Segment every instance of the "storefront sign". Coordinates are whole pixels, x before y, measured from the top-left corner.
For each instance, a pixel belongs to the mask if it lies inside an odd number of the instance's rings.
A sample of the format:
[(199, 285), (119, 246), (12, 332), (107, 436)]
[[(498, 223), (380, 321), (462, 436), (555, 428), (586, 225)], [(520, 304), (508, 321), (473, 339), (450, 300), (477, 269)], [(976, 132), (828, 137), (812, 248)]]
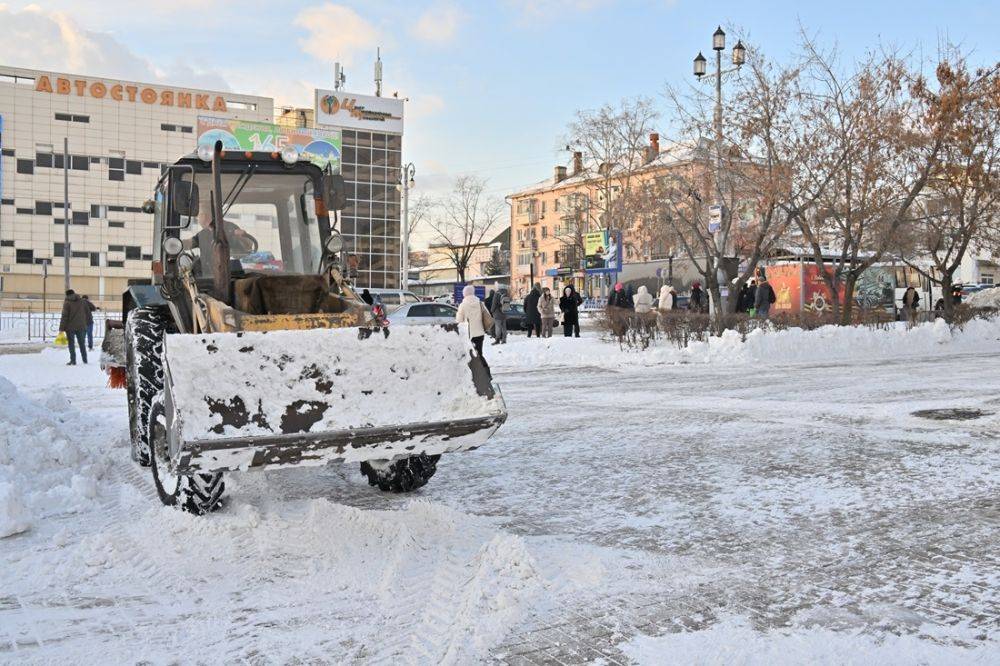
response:
[(315, 115), (317, 124), (347, 129), (356, 129), (398, 134), (403, 134), (403, 123), (404, 101), (399, 99), (359, 95), (342, 91), (317, 89), (315, 93)]
[(87, 96), (97, 99), (108, 99), (118, 102), (143, 103), (149, 105), (153, 105), (221, 112), (227, 112), (226, 102), (223, 96), (141, 86), (126, 83), (108, 84), (102, 81), (90, 81), (83, 79), (55, 78), (54, 81), (45, 75), (40, 75), (36, 80), (34, 91), (64, 95)]
[(299, 150), (300, 158), (306, 159), (323, 168), (330, 164), (335, 172), (339, 172), (341, 160), (342, 139), (340, 131), (331, 129), (290, 128), (270, 123), (198, 116), (198, 145), (214, 145), (216, 141), (222, 141), (223, 149), (227, 150), (272, 152), (279, 151), (286, 145), (294, 145)]

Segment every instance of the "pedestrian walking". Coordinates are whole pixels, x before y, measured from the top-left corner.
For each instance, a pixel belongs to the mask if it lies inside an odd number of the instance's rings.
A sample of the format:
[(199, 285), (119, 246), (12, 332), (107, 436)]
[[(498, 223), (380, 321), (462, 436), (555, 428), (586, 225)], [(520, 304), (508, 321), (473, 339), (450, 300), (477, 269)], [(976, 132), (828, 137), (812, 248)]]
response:
[(552, 337), (552, 333), (556, 318), (555, 311), (556, 302), (551, 293), (550, 289), (546, 286), (543, 290), (537, 306), (538, 312), (541, 319), (541, 336), (545, 338)]
[(773, 289), (762, 271), (756, 290), (754, 304), (755, 316), (765, 319), (769, 318), (769, 310), (771, 305), (777, 300)]
[(475, 289), (473, 285), (468, 285), (463, 288), (463, 299), (457, 310), (456, 319), (458, 323), (468, 323), (469, 334), (477, 355), (489, 369), (483, 354), (483, 344), (486, 331), (494, 325), (493, 319), (483, 303), (475, 294)]
[(665, 284), (660, 287), (656, 307), (659, 313), (664, 314), (671, 312), (675, 306), (676, 293), (671, 286)]
[(90, 351), (93, 351), (93, 345), (94, 311), (100, 309), (91, 302), (88, 295), (83, 295), (82, 299), (87, 306), (88, 310), (87, 315), (87, 346)]
[(541, 337), (541, 319), (538, 313), (538, 303), (542, 292), (540, 283), (535, 283), (524, 301), (524, 308), (528, 326), (528, 333), (527, 337), (530, 338), (533, 331), (537, 337)]
[(906, 316), (909, 327), (915, 325), (918, 317), (920, 300), (920, 296), (914, 287), (911, 286), (906, 289), (901, 299), (904, 313)]
[(494, 298), (493, 307), (491, 312), (494, 322), (494, 344), (506, 344), (507, 340), (507, 311), (510, 307), (510, 298), (506, 292), (501, 292)]
[(581, 295), (575, 289), (574, 285), (567, 285), (564, 289), (559, 302), (559, 307), (563, 317), (563, 322), (564, 336), (569, 337), (574, 336), (580, 338), (579, 309), (583, 302)]
[(91, 312), (82, 298), (71, 289), (65, 291), (66, 296), (63, 306), (58, 330), (66, 334), (70, 356), (70, 362), (66, 365), (76, 365), (76, 358), (75, 345), (79, 345), (82, 362), (87, 364), (86, 336), (88, 316)]
[(704, 293), (701, 288), (700, 282), (693, 282), (688, 305), (688, 310), (696, 312), (703, 312), (705, 305), (705, 298)]
[(374, 299), (373, 297), (367, 288), (362, 290), (361, 298), (366, 304), (370, 305), (374, 305)]

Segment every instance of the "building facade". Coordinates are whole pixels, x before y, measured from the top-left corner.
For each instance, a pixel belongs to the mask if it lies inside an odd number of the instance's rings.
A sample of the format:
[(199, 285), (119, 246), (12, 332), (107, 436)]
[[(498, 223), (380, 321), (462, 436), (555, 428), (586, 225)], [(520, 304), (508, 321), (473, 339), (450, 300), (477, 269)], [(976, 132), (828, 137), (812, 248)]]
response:
[[(149, 277), (153, 243), (152, 216), (141, 212), (142, 203), (150, 197), (164, 167), (195, 150), (198, 115), (270, 122), (274, 109), (271, 98), (0, 66), (0, 149), (2, 153), (0, 185), (0, 290), (6, 302), (39, 298), (43, 291), (60, 296), (63, 288), (64, 219), (68, 217), (71, 287), (110, 308), (116, 307), (129, 278)], [(68, 211), (64, 209), (64, 140), (68, 140)], [(42, 285), (46, 261), (49, 278)]]

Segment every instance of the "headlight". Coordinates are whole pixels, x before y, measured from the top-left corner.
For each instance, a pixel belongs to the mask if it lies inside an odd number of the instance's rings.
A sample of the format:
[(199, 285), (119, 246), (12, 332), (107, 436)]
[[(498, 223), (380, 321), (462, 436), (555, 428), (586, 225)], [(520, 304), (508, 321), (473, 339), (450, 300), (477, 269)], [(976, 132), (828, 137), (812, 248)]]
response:
[(198, 145), (197, 154), (200, 159), (205, 162), (211, 162), (213, 158), (214, 152), (214, 147), (206, 144)]
[(180, 269), (185, 270), (191, 270), (194, 264), (194, 259), (191, 254), (185, 253), (178, 257), (177, 264)]
[(164, 240), (163, 245), (164, 252), (171, 257), (178, 255), (183, 251), (183, 243), (179, 238), (173, 237), (169, 237)]
[(299, 157), (299, 150), (293, 145), (290, 144), (283, 147), (280, 152), (281, 158), (285, 163), (290, 165), (296, 163)]
[(344, 241), (343, 236), (338, 233), (334, 233), (326, 240), (326, 249), (332, 254), (337, 254), (344, 248)]

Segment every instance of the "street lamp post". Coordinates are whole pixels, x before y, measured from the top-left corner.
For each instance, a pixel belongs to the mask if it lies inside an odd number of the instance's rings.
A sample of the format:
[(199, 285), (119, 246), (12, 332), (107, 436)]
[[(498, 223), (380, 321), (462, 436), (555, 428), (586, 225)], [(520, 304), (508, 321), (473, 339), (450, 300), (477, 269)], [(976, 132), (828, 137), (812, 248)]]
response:
[[(721, 186), (723, 133), (722, 116), (723, 111), (722, 100), (722, 78), (724, 74), (739, 70), (745, 62), (746, 50), (739, 39), (732, 51), (733, 68), (726, 71), (722, 67), (722, 53), (725, 49), (725, 33), (719, 25), (712, 38), (712, 48), (716, 53), (715, 85), (716, 93), (713, 122), (715, 140), (716, 192), (716, 205), (721, 207), (723, 203), (719, 199), (718, 192)], [(728, 288), (721, 263), (717, 267), (717, 278), (720, 294), (720, 302), (718, 306), (722, 308), (722, 313), (727, 311), (726, 305)], [(713, 234), (717, 257), (721, 259), (725, 252), (725, 246), (728, 240), (723, 232), (721, 223)], [(700, 51), (694, 60), (693, 74), (700, 80), (706, 75), (706, 59)]]
[(415, 166), (412, 162), (404, 166), (401, 173), (401, 181), (403, 204), (403, 217), (401, 233), (401, 259), (400, 263), (401, 271), (401, 279), (400, 284), (402, 290), (408, 290), (409, 256), (409, 207), (408, 203), (409, 191), (414, 185)]

